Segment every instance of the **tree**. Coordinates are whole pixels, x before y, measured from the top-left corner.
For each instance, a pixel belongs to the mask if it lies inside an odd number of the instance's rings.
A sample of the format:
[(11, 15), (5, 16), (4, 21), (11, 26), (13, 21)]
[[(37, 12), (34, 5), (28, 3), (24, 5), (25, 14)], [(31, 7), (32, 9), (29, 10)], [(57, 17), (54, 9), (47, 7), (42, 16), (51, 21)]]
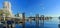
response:
[(3, 10), (0, 10), (0, 16), (2, 16), (3, 12)]

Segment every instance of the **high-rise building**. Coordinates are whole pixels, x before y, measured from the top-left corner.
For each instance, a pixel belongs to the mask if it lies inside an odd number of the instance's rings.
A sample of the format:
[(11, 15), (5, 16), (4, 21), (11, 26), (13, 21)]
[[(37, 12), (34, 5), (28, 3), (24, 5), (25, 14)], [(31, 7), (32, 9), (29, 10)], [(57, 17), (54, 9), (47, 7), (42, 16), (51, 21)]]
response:
[(16, 17), (20, 17), (18, 18), (22, 19), (22, 14), (21, 13), (17, 13), (15, 16)]
[(7, 1), (6, 0), (3, 4), (4, 12), (10, 14), (8, 16), (12, 17), (13, 16), (12, 13), (11, 7), (11, 3)]

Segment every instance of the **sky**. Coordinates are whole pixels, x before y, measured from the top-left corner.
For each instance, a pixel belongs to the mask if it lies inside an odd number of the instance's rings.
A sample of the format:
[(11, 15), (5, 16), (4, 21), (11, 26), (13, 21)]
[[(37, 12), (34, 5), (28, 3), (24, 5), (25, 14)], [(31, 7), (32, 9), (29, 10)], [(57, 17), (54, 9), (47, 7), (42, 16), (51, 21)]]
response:
[(11, 9), (13, 14), (17, 14), (17, 12), (23, 13), (24, 11), (27, 17), (28, 16), (35, 16), (35, 14), (38, 14), (48, 16), (60, 16), (60, 0), (0, 0), (0, 8), (3, 8), (3, 3), (4, 1), (8, 1), (11, 2), (12, 8), (13, 9)]

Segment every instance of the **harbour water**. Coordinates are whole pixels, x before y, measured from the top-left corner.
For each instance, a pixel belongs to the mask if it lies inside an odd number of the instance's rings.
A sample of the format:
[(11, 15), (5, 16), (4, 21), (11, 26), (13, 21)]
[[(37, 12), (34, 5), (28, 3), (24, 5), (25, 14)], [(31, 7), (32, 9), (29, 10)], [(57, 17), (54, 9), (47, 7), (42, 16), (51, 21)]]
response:
[[(44, 19), (44, 23), (41, 19), (39, 22), (39, 27), (37, 28), (59, 28), (59, 22), (60, 22), (58, 18), (51, 18), (53, 19), (45, 20)], [(31, 21), (33, 22), (31, 23), (27, 21), (26, 23), (25, 21), (25, 28), (36, 28), (37, 26), (36, 27), (36, 22), (35, 21)], [(17, 24), (16, 23), (15, 28), (22, 28), (22, 25)]]
[(44, 24), (44, 28), (59, 28), (59, 22), (60, 22), (58, 18), (52, 18), (54, 19), (46, 20), (45, 20)]
[[(36, 23), (37, 22), (33, 21), (31, 23), (27, 21), (26, 23), (25, 21), (25, 28), (37, 28)], [(44, 28), (43, 22), (39, 22), (39, 24), (38, 28)], [(16, 24), (16, 26), (14, 27), (18, 28), (22, 28), (22, 25)]]

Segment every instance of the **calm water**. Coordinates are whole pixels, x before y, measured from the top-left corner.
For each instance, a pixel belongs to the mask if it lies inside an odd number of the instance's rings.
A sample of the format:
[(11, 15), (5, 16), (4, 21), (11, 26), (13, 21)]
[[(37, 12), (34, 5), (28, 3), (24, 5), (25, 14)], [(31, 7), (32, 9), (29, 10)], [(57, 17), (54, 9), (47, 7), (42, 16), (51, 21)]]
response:
[[(42, 20), (39, 21), (39, 28), (59, 28), (59, 24), (58, 26), (59, 22), (59, 19), (57, 18), (52, 18), (54, 19), (44, 20), (44, 24)], [(36, 22), (34, 21), (31, 22), (33, 23), (27, 22), (25, 23), (25, 27), (28, 28), (36, 28)], [(16, 24), (16, 28), (22, 28), (22, 25)]]
[(44, 28), (59, 28), (59, 26), (58, 26), (60, 21), (59, 20), (58, 18), (54, 18), (50, 20), (45, 20), (44, 24)]

